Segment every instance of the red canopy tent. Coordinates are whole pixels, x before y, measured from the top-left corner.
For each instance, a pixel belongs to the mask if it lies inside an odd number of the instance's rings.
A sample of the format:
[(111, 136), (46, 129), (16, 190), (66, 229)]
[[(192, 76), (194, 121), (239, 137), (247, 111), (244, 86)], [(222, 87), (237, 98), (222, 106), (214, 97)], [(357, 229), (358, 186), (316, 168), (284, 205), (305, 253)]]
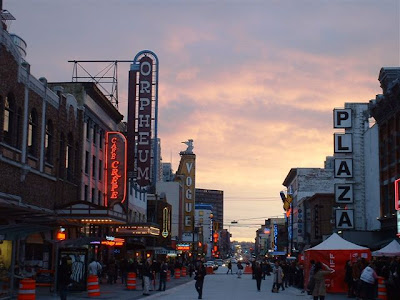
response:
[(310, 248), (305, 251), (305, 263), (304, 267), (305, 273), (305, 286), (307, 285), (309, 277), (310, 265), (310, 260), (319, 261), (325, 264), (336, 271), (333, 274), (326, 276), (326, 285), (328, 293), (339, 293), (347, 291), (347, 287), (344, 281), (345, 273), (345, 265), (347, 260), (355, 261), (359, 258), (364, 258), (370, 261), (371, 253), (369, 249), (352, 243), (340, 237), (338, 234), (334, 233), (327, 239), (313, 248)]

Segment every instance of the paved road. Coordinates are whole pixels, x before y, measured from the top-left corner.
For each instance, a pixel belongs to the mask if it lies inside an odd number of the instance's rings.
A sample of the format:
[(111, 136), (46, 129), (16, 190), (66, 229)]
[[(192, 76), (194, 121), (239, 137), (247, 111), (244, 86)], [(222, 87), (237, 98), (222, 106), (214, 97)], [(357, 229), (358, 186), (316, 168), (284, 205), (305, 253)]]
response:
[[(203, 299), (212, 300), (220, 300), (224, 299), (235, 300), (259, 300), (257, 299), (287, 300), (295, 298), (301, 300), (310, 300), (313, 298), (303, 293), (298, 289), (290, 287), (285, 290), (278, 293), (271, 293), (272, 281), (272, 275), (261, 282), (261, 290), (259, 293), (256, 288), (256, 281), (251, 279), (251, 275), (242, 275), (241, 280), (235, 275), (226, 275), (227, 267), (220, 267), (214, 275), (207, 275), (205, 279), (203, 291)], [(195, 281), (188, 277), (177, 279), (172, 279), (167, 285), (167, 290), (164, 292), (152, 291), (150, 296), (143, 296), (141, 289), (141, 281), (138, 281), (138, 291), (127, 291), (120, 283), (112, 286), (104, 284), (100, 286), (101, 294), (100, 298), (88, 298), (87, 293), (71, 294), (68, 296), (68, 300), (89, 299), (105, 299), (122, 300), (145, 299), (180, 300), (186, 300), (197, 299), (197, 293), (194, 286)], [(43, 291), (37, 291), (37, 299), (41, 300), (60, 299)], [(326, 300), (339, 300), (348, 299), (345, 295), (328, 294)], [(232, 270), (236, 271), (235, 265)]]

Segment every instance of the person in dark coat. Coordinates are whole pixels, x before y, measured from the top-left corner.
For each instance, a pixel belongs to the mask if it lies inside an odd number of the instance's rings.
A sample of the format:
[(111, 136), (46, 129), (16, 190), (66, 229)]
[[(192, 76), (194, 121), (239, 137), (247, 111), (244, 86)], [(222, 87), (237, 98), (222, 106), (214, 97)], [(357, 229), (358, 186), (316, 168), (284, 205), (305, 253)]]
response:
[(227, 273), (228, 275), (230, 270), (231, 274), (233, 274), (232, 269), (232, 265), (231, 261), (229, 261), (227, 267), (228, 269), (226, 275)]
[(347, 297), (350, 298), (354, 298), (355, 296), (354, 290), (353, 288), (353, 284), (352, 267), (352, 263), (349, 259), (346, 263), (345, 268), (345, 276), (344, 280), (348, 287), (348, 293)]
[(158, 291), (165, 291), (166, 289), (166, 283), (167, 277), (168, 265), (167, 263), (163, 261), (161, 264), (160, 269), (160, 278), (159, 287)]
[(202, 299), (202, 293), (204, 281), (204, 279), (206, 275), (206, 269), (204, 266), (202, 261), (201, 260), (197, 269), (196, 268), (195, 276), (196, 284), (195, 282), (195, 287), (198, 293), (198, 299)]
[(68, 287), (69, 283), (70, 285), (70, 277), (72, 272), (71, 267), (68, 263), (68, 259), (66, 256), (62, 256), (61, 264), (58, 269), (58, 285), (60, 293), (60, 298), (61, 300), (65, 300), (67, 299)]
[(262, 277), (262, 270), (261, 266), (259, 262), (256, 262), (254, 270), (254, 274), (256, 281), (257, 286), (257, 290), (260, 292), (261, 283)]

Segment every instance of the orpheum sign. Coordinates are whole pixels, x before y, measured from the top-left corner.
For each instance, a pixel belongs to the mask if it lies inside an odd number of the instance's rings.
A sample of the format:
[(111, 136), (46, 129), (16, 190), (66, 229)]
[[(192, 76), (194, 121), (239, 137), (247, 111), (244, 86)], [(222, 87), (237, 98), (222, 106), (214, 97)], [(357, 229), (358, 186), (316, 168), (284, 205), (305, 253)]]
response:
[(151, 150), (151, 128), (152, 106), (152, 77), (153, 73), (152, 71), (153, 61), (149, 56), (145, 56), (140, 59), (139, 82), (139, 102), (138, 109), (137, 132), (137, 181), (140, 186), (145, 186), (150, 185)]
[(118, 132), (106, 132), (106, 160), (105, 193), (105, 202), (106, 206), (112, 207), (117, 203), (122, 203), (125, 201), (126, 193), (126, 139), (124, 135)]

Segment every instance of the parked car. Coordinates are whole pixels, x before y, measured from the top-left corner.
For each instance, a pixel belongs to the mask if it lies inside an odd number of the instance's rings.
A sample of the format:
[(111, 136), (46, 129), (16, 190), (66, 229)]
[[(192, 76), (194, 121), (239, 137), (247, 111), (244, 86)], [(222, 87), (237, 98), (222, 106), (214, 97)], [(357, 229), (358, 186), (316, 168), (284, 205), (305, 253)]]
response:
[(231, 263), (235, 263), (236, 265), (237, 261), (235, 258), (232, 258), (231, 261)]

